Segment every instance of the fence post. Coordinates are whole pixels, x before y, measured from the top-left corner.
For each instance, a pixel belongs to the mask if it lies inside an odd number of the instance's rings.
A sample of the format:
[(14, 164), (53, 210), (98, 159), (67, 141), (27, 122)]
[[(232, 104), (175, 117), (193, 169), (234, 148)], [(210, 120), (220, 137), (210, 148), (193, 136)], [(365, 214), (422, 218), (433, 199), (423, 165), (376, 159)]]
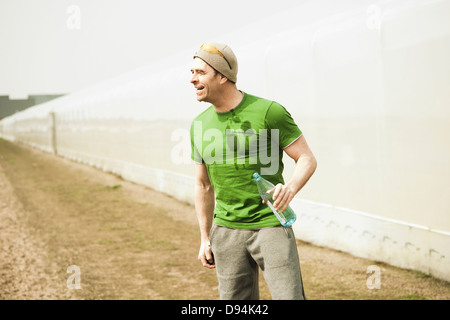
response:
[(57, 145), (56, 126), (56, 115), (54, 111), (50, 112), (51, 126), (51, 140), (53, 152), (56, 156), (57, 154)]

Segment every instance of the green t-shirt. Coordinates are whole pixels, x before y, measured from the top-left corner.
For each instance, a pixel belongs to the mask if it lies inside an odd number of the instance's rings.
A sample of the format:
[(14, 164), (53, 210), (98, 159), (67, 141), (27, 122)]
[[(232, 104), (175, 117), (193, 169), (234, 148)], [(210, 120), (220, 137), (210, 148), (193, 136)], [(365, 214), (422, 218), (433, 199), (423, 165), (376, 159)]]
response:
[(278, 220), (267, 205), (262, 203), (256, 184), (252, 178), (252, 173), (257, 172), (275, 185), (279, 183), (284, 184), (282, 173), (284, 167), (282, 161), (283, 149), (300, 137), (302, 133), (286, 109), (278, 103), (244, 93), (244, 97), (239, 105), (230, 111), (222, 113), (216, 112), (212, 105), (194, 119), (190, 129), (192, 153), (191, 158), (195, 161), (206, 165), (209, 177), (215, 192), (216, 204), (214, 211), (214, 222), (219, 225), (235, 228), (259, 228), (280, 225)]

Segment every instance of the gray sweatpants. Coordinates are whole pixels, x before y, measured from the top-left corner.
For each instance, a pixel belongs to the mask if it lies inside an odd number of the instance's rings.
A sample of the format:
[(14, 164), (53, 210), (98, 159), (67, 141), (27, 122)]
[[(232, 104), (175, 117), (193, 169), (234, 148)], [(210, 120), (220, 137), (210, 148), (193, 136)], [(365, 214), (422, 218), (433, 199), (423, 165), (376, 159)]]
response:
[(210, 239), (212, 251), (214, 256), (219, 284), (219, 291), (221, 300), (259, 300), (258, 267), (261, 268), (273, 299), (298, 300), (305, 299), (303, 288), (298, 254), (294, 234), (291, 227), (287, 228), (281, 226), (256, 229), (235, 229), (221, 226), (214, 224), (210, 232)]

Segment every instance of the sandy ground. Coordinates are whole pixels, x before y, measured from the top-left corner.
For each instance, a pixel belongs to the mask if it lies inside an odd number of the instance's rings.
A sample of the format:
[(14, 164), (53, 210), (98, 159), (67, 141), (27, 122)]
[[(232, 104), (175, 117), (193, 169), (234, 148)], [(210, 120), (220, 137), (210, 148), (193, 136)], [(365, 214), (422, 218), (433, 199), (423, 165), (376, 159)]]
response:
[[(197, 260), (199, 235), (194, 208), (173, 198), (99, 170), (30, 148), (10, 143), (0, 139), (0, 299), (218, 299), (216, 271), (204, 269)], [(380, 262), (358, 258), (345, 253), (297, 241), (306, 295), (308, 299), (450, 299), (450, 284), (418, 272), (396, 268)], [(376, 265), (380, 271), (380, 289), (369, 289), (367, 267)], [(260, 283), (262, 299), (270, 299), (270, 294), (261, 274)], [(76, 266), (81, 273), (68, 272), (68, 266)]]
[(46, 262), (46, 252), (36, 238), (32, 236), (32, 232), (21, 222), (24, 212), (22, 205), (15, 195), (13, 187), (9, 182), (4, 173), (2, 167), (0, 167), (0, 278), (0, 298), (13, 299), (54, 299), (60, 297), (55, 289), (54, 282), (55, 284), (54, 272), (47, 269)]

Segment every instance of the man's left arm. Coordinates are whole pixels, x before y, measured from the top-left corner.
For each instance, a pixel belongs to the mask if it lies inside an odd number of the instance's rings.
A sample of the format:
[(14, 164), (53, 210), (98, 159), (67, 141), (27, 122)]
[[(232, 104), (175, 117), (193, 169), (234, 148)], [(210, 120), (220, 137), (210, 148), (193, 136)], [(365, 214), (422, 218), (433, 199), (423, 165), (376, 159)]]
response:
[(306, 140), (302, 134), (298, 139), (284, 149), (287, 155), (295, 161), (295, 168), (291, 179), (284, 185), (280, 183), (275, 186), (273, 197), (275, 209), (279, 209), (283, 212), (288, 206), (291, 201), (295, 196), (304, 186), (316, 170), (317, 162), (306, 141)]

